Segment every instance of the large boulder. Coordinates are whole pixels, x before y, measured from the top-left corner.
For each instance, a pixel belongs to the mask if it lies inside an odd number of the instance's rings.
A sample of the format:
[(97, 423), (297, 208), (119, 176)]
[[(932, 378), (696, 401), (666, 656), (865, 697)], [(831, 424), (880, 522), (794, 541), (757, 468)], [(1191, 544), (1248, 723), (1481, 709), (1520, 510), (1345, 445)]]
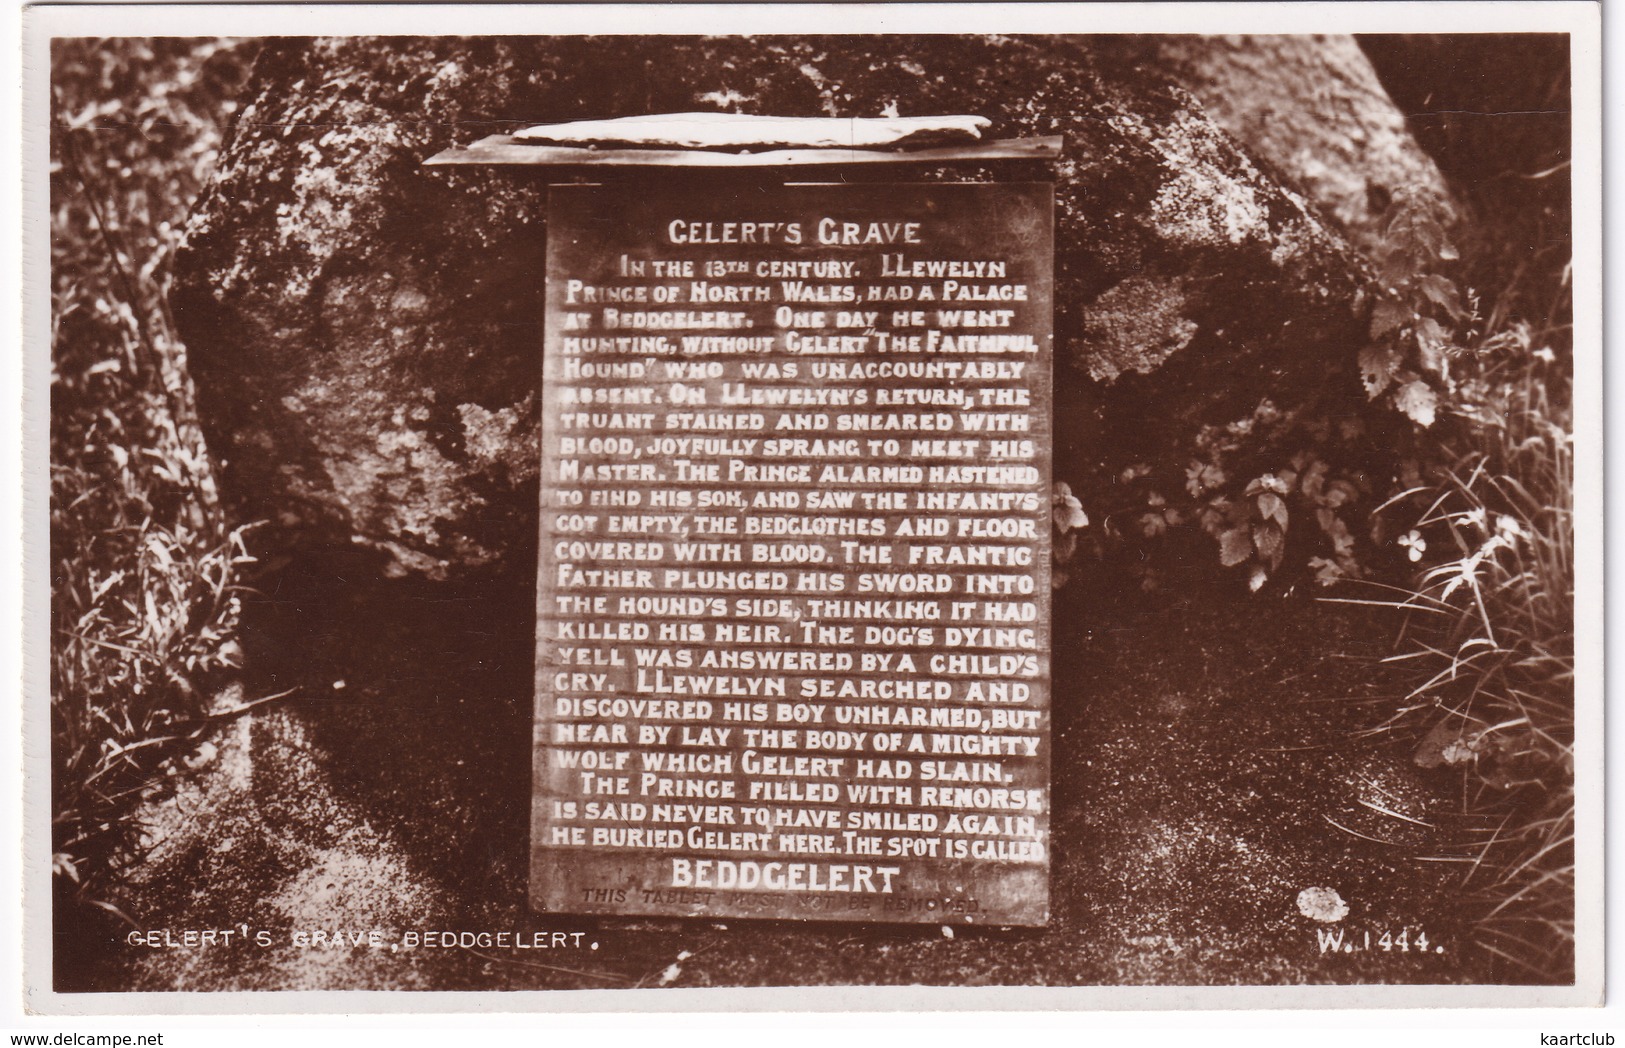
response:
[[(1243, 416), (1265, 395), (1287, 400), (1333, 381), (1358, 389), (1352, 366), (1363, 318), (1357, 316), (1366, 219), (1350, 210), (1349, 176), (1317, 179), (1283, 141), (1314, 99), (1281, 83), (1258, 90), (1275, 108), (1261, 125), (1227, 111), (1232, 129), (1258, 131), (1256, 153), (1219, 125), (1172, 75), (1184, 70), (1196, 88), (1238, 68), (1232, 59), (1204, 66), (1188, 53), (1148, 63), (1145, 38), (953, 37), (736, 38), (573, 38), (281, 40), (266, 47), (214, 181), (195, 215), (177, 266), (173, 304), (190, 353), (207, 437), (223, 465), (223, 486), (243, 519), (269, 521), (268, 538), (291, 545), (359, 544), (378, 553), (384, 572), (440, 578), (527, 572), (534, 558), (547, 178), (536, 169), (422, 167), (429, 155), (500, 130), (582, 118), (710, 109), (788, 116), (977, 113), (993, 120), (992, 136), (1065, 135), (1064, 159), (1016, 174), (1056, 180), (1057, 476), (1084, 479), (1171, 449), (1199, 424)], [(1370, 75), (1357, 48), (1323, 47), (1324, 71), (1314, 70), (1312, 50), (1296, 56), (1295, 76)], [(1320, 126), (1305, 138), (1322, 163), (1358, 168), (1359, 150), (1330, 151)], [(1391, 105), (1361, 86), (1385, 142), (1398, 136)], [(960, 166), (923, 177), (988, 178), (993, 172)]]
[(1209, 116), (1246, 145), (1303, 194), (1366, 255), (1382, 252), (1384, 221), (1396, 199), (1432, 210), (1443, 225), (1451, 220), (1450, 194), (1436, 165), (1411, 134), (1405, 113), (1395, 106), (1354, 37), (1301, 35), (1212, 37), (1183, 35), (1142, 38), (1145, 59), (1167, 72), (1198, 97)]

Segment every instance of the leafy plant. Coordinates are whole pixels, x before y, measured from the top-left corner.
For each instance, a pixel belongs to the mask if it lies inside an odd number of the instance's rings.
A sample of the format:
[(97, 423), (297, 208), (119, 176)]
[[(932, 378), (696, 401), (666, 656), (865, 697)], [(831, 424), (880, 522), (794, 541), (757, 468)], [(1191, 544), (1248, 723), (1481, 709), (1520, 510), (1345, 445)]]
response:
[(1450, 362), (1464, 353), (1460, 336), (1476, 318), (1476, 302), (1452, 280), (1438, 271), (1442, 264), (1457, 260), (1460, 256), (1440, 221), (1441, 206), (1430, 198), (1401, 194), (1391, 205), (1384, 219), (1382, 249), (1376, 261), (1377, 279), (1370, 293), (1369, 343), (1357, 357), (1362, 381), (1370, 399), (1382, 398), (1423, 429), (1432, 426), (1439, 411), (1440, 396), (1455, 391)]
[[(1184, 468), (1178, 471), (1135, 462), (1118, 473), (1116, 502), (1102, 523), (1105, 538), (1120, 547), (1162, 546), (1167, 559), (1201, 560), (1215, 556), (1220, 568), (1242, 572), (1254, 593), (1280, 573), (1296, 578), (1306, 566), (1321, 583), (1363, 576), (1363, 518), (1370, 504), (1367, 474), (1360, 464), (1377, 456), (1362, 419), (1326, 413), (1315, 403), (1287, 412), (1266, 399), (1248, 416), (1226, 424), (1204, 426), (1197, 434)], [(1142, 589), (1162, 586), (1163, 576), (1153, 561), (1139, 565)]]
[[(1105, 516), (1105, 536), (1130, 545), (1164, 541), (1194, 527), (1210, 539), (1220, 567), (1240, 573), (1253, 593), (1279, 578), (1296, 579), (1305, 568), (1320, 586), (1362, 577), (1392, 566), (1385, 534), (1368, 533), (1367, 521), (1385, 472), (1413, 451), (1411, 444), (1463, 401), (1463, 387), (1498, 350), (1493, 340), (1474, 341), (1477, 299), (1440, 271), (1459, 257), (1440, 220), (1445, 211), (1436, 200), (1400, 195), (1385, 215), (1383, 243), (1369, 287), (1355, 304), (1367, 313), (1368, 342), (1358, 351), (1357, 365), (1369, 404), (1363, 413), (1348, 408), (1334, 390), (1288, 411), (1265, 399), (1247, 416), (1201, 429), (1195, 439), (1181, 478), (1143, 462), (1128, 466), (1117, 477), (1123, 504)], [(1144, 587), (1161, 585), (1155, 568), (1141, 568)], [(1396, 427), (1394, 413), (1406, 420)]]

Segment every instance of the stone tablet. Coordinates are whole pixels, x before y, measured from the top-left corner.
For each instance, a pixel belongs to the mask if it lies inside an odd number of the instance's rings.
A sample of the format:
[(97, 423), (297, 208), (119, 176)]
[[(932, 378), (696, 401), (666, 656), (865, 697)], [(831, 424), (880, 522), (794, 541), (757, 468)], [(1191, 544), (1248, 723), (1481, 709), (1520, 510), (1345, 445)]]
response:
[(726, 190), (658, 186), (556, 186), (549, 211), (531, 902), (547, 912), (1039, 925), (1048, 919), (1048, 878), (1053, 199), (1049, 184), (730, 185)]

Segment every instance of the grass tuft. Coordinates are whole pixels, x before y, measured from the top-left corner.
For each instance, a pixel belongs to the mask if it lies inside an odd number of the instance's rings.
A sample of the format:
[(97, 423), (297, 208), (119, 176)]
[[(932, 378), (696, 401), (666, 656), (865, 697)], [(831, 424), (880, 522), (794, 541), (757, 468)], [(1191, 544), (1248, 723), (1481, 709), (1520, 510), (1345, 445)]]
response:
[(1403, 682), (1405, 693), (1380, 731), (1410, 730), (1418, 739), (1413, 758), (1420, 767), (1460, 773), (1461, 813), (1457, 844), (1430, 860), (1463, 863), (1463, 895), (1475, 914), (1477, 942), (1509, 981), (1571, 982), (1574, 962), (1573, 452), (1567, 377), (1550, 353), (1538, 350), (1489, 369), (1459, 392), (1457, 424), (1440, 451), (1439, 465), (1384, 509), (1405, 534), (1401, 541), (1420, 566), (1412, 587), (1386, 591), (1374, 601), (1407, 613), (1395, 652), (1384, 662)]
[(116, 899), (120, 875), (143, 851), (137, 807), (191, 758), (191, 745), (207, 722), (211, 697), (237, 665), (237, 567), (245, 558), (241, 534), (224, 525), (207, 454), (196, 420), (182, 346), (167, 311), (168, 267), (188, 210), (210, 168), (233, 95), (246, 73), (247, 49), (218, 40), (53, 40), (51, 169), (52, 249), (51, 501), (52, 637), (51, 681), (53, 864), (58, 897), (128, 922)]

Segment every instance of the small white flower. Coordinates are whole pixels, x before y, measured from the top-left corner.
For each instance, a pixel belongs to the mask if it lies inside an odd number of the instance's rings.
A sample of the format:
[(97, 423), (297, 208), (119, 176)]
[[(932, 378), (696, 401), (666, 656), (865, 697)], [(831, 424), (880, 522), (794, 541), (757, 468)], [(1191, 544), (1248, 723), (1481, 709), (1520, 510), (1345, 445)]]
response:
[(1057, 482), (1054, 487), (1054, 493), (1052, 499), (1052, 514), (1055, 526), (1062, 534), (1089, 526), (1088, 518), (1077, 497), (1073, 495), (1068, 485), (1062, 482)]
[(1286, 494), (1290, 491), (1286, 482), (1272, 473), (1267, 473), (1258, 478), (1257, 484), (1264, 490), (1280, 494)]
[(1474, 590), (1478, 588), (1477, 572), (1486, 552), (1494, 548), (1495, 539), (1492, 539), (1490, 545), (1470, 556), (1460, 561), (1429, 573), (1429, 578), (1448, 577), (1449, 581), (1445, 585), (1438, 599), (1442, 601), (1447, 600), (1459, 588), (1464, 585)]
[(1419, 562), (1427, 548), (1426, 541), (1417, 530), (1413, 529), (1398, 538), (1397, 543), (1406, 548), (1409, 560), (1413, 562)]

